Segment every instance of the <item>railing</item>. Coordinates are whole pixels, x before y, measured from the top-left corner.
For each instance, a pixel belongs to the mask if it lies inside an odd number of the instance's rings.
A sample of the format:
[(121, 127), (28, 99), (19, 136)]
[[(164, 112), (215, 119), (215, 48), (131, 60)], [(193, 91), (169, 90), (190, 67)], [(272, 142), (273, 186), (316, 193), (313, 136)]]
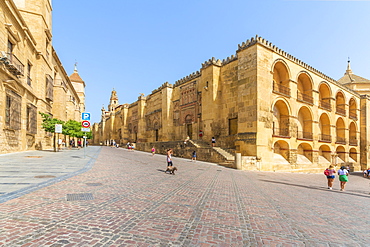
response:
[(291, 93), (290, 95), (290, 88), (276, 83), (277, 82), (273, 81), (273, 92), (285, 95), (290, 97)]
[(289, 128), (273, 128), (273, 134), (274, 136), (285, 137), (290, 137)]
[(324, 109), (330, 111), (332, 110), (330, 102), (322, 101), (319, 102), (319, 107)]
[(298, 131), (297, 134), (297, 138), (300, 139), (313, 140), (313, 136), (312, 132), (310, 132)]
[(12, 53), (6, 53), (8, 58), (9, 62), (6, 66), (14, 75), (24, 75), (24, 66), (18, 58)]
[(349, 113), (349, 117), (352, 119), (357, 120), (358, 119), (357, 116), (356, 112), (354, 112), (350, 111)]
[(345, 116), (346, 114), (346, 113), (345, 109), (341, 108), (336, 108), (336, 114), (339, 114)]
[(336, 143), (341, 144), (347, 144), (347, 142), (345, 138), (343, 137), (338, 137), (337, 135), (336, 139)]
[(297, 92), (297, 100), (300, 101), (311, 104), (313, 104), (313, 97), (307, 94), (301, 93), (302, 92)]
[(358, 145), (358, 140), (355, 138), (350, 138), (349, 143), (349, 145), (356, 146)]
[(331, 142), (332, 138), (331, 135), (324, 134), (320, 134), (319, 137), (319, 141), (327, 142)]

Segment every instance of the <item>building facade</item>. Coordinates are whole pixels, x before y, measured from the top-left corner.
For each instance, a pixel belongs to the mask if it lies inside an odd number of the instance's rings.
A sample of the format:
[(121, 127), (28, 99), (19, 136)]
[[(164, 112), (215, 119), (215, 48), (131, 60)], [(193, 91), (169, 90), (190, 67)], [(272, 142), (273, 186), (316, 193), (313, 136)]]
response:
[(151, 146), (161, 143), (184, 140), (188, 135), (196, 148), (216, 137), (217, 146), (234, 155), (240, 153), (242, 157), (240, 169), (251, 169), (281, 171), (321, 171), (330, 164), (350, 166), (353, 171), (366, 168), (369, 163), (369, 113), (369, 81), (353, 74), (349, 63), (345, 75), (338, 82), (282, 50), (263, 38), (257, 36), (239, 45), (236, 54), (221, 61), (213, 58), (203, 63), (200, 70), (172, 84), (166, 82), (147, 96), (141, 95), (136, 102), (129, 104), (118, 104), (117, 92), (113, 91), (108, 110), (102, 109), (102, 121), (93, 126), (94, 142), (102, 144), (114, 140), (119, 143), (136, 142), (139, 149), (146, 150)]
[(80, 114), (84, 109), (84, 82), (74, 80), (77, 70), (69, 77), (63, 67), (52, 45), (52, 11), (51, 0), (8, 0), (0, 2), (0, 10), (2, 14), (0, 18), (0, 134), (0, 153), (4, 153), (37, 149), (52, 148), (51, 134), (44, 131), (41, 127), (42, 119), (39, 112), (47, 113), (54, 117), (64, 121), (71, 119), (80, 121)]

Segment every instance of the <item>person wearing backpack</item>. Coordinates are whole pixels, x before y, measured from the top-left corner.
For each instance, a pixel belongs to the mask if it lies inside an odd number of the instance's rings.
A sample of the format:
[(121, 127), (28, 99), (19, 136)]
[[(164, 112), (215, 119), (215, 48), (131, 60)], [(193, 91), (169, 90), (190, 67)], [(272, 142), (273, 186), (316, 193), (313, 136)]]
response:
[(335, 175), (334, 175), (336, 172), (333, 165), (330, 165), (326, 170), (325, 168), (324, 175), (326, 175), (328, 183), (328, 189), (332, 190), (333, 183), (334, 181)]

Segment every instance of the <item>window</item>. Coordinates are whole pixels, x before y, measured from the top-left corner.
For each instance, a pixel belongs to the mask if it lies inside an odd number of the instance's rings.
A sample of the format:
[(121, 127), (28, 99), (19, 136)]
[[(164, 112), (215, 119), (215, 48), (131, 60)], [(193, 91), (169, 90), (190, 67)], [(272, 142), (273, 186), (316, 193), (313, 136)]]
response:
[(12, 53), (14, 48), (14, 44), (8, 40), (8, 45), (7, 50), (8, 54), (11, 54)]
[(47, 75), (46, 78), (46, 96), (45, 94), (46, 99), (51, 100), (49, 101), (53, 101), (53, 80), (51, 76), (49, 75)]
[(26, 128), (27, 132), (33, 134), (37, 134), (37, 108), (34, 106), (30, 104), (27, 105), (26, 118)]
[(234, 135), (238, 133), (238, 119), (236, 118), (232, 118), (234, 119), (229, 119), (229, 135)]
[(6, 95), (5, 116), (5, 123), (6, 127), (11, 128), (9, 129), (20, 130), (21, 128), (21, 97), (11, 90), (6, 90)]
[(27, 69), (27, 83), (30, 87), (32, 83), (31, 77), (31, 73), (32, 65), (29, 63), (28, 62)]

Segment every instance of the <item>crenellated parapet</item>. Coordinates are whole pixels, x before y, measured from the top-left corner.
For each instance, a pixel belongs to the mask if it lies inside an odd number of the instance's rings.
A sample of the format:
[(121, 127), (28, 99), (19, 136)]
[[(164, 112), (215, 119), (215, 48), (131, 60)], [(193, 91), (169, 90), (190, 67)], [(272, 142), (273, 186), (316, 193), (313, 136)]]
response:
[(197, 71), (193, 73), (177, 81), (176, 81), (174, 85), (177, 86), (181, 85), (182, 84), (192, 80), (201, 76), (201, 73), (198, 71)]
[(238, 58), (238, 56), (236, 55), (231, 55), (231, 57), (227, 57), (227, 58), (222, 60), (222, 66), (223, 66), (229, 63), (237, 60)]
[(156, 89), (152, 91), (152, 94), (154, 94), (161, 91), (163, 89), (169, 87), (169, 88), (173, 88), (173, 84), (168, 83), (170, 82), (166, 82), (161, 85), (161, 86)]
[(271, 50), (284, 57), (301, 66), (306, 69), (311, 71), (319, 75), (323, 78), (329, 81), (337, 84), (336, 80), (326, 75), (320, 71), (307, 64), (300, 60), (274, 45), (272, 43), (265, 39), (257, 35), (255, 35), (257, 36), (250, 39), (249, 41), (249, 38), (246, 42), (242, 42), (242, 44), (238, 44), (238, 48), (237, 52), (241, 51), (250, 47), (256, 44), (259, 44)]
[(212, 65), (221, 66), (222, 66), (222, 63), (220, 59), (217, 59), (213, 57), (212, 58), (207, 61), (206, 60), (203, 64), (202, 62), (202, 69), (204, 69)]

